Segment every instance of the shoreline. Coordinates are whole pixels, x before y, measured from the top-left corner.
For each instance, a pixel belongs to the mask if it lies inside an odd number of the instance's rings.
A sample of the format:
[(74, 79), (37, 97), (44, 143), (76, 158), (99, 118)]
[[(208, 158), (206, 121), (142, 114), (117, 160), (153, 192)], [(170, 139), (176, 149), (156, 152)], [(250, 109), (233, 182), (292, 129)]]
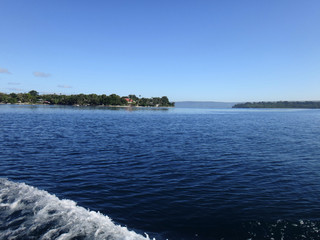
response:
[(70, 105), (56, 104), (52, 104), (34, 103), (2, 103), (1, 101), (0, 105), (29, 105), (52, 106), (63, 106), (80, 107), (104, 107), (121, 108), (175, 108), (172, 106), (141, 106), (123, 105)]

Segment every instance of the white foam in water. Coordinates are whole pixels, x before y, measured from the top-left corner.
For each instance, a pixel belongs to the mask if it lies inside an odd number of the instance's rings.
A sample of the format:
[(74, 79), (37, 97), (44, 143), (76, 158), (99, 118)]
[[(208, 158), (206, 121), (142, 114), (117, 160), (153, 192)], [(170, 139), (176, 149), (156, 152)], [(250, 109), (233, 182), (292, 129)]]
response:
[(127, 228), (114, 224), (110, 218), (94, 211), (90, 211), (76, 205), (75, 201), (67, 200), (61, 200), (45, 191), (40, 190), (22, 183), (17, 183), (4, 179), (0, 179), (0, 239), (40, 239), (44, 240), (55, 239), (59, 240), (84, 239), (132, 240), (144, 240), (149, 239), (148, 235), (145, 237), (127, 229)]

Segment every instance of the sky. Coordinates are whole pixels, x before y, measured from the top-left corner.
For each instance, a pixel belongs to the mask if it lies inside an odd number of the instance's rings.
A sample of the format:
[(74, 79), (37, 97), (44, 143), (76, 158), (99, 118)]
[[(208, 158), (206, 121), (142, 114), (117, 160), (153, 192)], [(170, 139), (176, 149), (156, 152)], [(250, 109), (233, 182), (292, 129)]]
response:
[(320, 100), (320, 0), (201, 0), (197, 1), (183, 0), (86, 0), (0, 0), (0, 93), (25, 92), (36, 90), (41, 93), (74, 94), (84, 93), (109, 94), (115, 93), (121, 96), (132, 94), (143, 97), (155, 97), (168, 96), (170, 101), (222, 101), (226, 102), (295, 100)]

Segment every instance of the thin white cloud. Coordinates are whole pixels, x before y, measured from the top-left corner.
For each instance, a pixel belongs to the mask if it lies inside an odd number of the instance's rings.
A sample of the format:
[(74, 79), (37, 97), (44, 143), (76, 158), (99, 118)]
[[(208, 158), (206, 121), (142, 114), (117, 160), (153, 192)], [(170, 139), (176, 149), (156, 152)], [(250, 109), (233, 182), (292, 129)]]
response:
[(22, 83), (16, 82), (8, 82), (8, 85), (20, 85)]
[(33, 72), (33, 75), (36, 77), (45, 77), (43, 78), (47, 77), (50, 77), (51, 75), (52, 74), (41, 72)]
[(9, 74), (11, 74), (11, 72), (9, 72), (9, 70), (5, 68), (1, 68), (0, 66), (0, 73)]
[(62, 88), (72, 88), (72, 86), (66, 85), (57, 85), (57, 87)]
[(8, 90), (16, 92), (22, 92), (25, 90), (18, 88), (7, 88)]

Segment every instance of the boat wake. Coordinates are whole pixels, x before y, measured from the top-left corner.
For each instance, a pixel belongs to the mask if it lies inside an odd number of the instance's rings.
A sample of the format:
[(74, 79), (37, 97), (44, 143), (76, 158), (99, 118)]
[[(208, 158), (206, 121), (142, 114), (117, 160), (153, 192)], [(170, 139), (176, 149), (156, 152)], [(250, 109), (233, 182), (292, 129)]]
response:
[(133, 240), (144, 240), (149, 239), (147, 233), (145, 237), (127, 229), (127, 228), (114, 224), (110, 218), (97, 212), (86, 210), (85, 208), (77, 206), (75, 202), (70, 200), (61, 200), (55, 196), (47, 192), (25, 184), (12, 182), (6, 179), (0, 178), (0, 239), (36, 239), (47, 240), (55, 239), (59, 240), (84, 239)]

